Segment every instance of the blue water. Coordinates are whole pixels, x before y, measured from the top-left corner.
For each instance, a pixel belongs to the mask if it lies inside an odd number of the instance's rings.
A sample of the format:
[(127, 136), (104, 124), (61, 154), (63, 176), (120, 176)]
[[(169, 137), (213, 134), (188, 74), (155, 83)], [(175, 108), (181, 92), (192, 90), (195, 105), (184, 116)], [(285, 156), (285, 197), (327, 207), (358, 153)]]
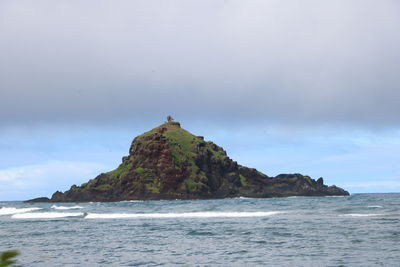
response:
[(358, 194), (347, 197), (304, 197), (261, 199), (237, 199), (182, 201), (141, 201), (110, 203), (44, 203), (0, 202), (0, 250), (17, 249), (21, 251), (20, 262), (26, 266), (156, 266), (160, 265), (213, 266), (394, 266), (400, 266), (400, 194)]

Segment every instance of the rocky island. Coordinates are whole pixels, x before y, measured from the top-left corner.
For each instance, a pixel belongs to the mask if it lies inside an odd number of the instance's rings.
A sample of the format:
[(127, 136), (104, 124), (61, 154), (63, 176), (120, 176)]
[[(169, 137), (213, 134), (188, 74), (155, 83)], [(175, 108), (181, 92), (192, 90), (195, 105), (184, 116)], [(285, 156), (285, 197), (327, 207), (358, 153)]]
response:
[(45, 197), (29, 200), (33, 202), (79, 202), (102, 201), (145, 200), (174, 199), (207, 199), (241, 197), (263, 198), (274, 197), (303, 196), (323, 196), (350, 195), (347, 191), (335, 186), (325, 186), (322, 177), (317, 180), (298, 174), (282, 174), (275, 177), (270, 177), (252, 168), (242, 166), (228, 157), (224, 149), (210, 141), (205, 141), (203, 137), (194, 135), (182, 128), (179, 123), (174, 121), (169, 117), (167, 122), (135, 138), (131, 145), (128, 156), (122, 158), (122, 163), (114, 170), (100, 175), (79, 186), (74, 185), (66, 192), (55, 192), (50, 199)]

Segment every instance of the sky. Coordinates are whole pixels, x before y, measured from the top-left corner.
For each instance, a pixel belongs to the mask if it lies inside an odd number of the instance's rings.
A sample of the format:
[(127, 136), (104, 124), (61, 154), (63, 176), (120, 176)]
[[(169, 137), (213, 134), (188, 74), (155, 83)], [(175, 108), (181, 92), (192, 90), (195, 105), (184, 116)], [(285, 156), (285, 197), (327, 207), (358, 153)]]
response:
[(101, 173), (114, 169), (125, 156), (134, 137), (164, 122), (167, 115), (172, 115), (186, 129), (224, 147), (230, 157), (240, 164), (256, 168), (270, 176), (286, 173), (301, 173), (315, 178), (324, 177), (325, 184), (341, 186), (352, 193), (375, 192), (400, 192), (400, 74), (400, 30), (400, 3), (396, 0), (339, 0), (331, 1), (309, 0), (250, 0), (246, 1), (226, 0), (137, 0), (123, 1), (83, 0), (35, 0), (0, 0), (0, 200), (21, 200), (50, 195), (57, 190), (65, 191), (73, 184), (81, 184)]

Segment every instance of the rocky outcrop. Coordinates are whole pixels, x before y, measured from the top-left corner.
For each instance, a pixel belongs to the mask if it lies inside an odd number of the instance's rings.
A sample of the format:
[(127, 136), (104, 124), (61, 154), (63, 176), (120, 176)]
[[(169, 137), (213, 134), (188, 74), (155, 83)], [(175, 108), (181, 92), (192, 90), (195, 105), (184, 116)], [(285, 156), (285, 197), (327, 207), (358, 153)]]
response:
[(145, 199), (201, 199), (239, 197), (260, 197), (315, 196), (348, 195), (348, 192), (335, 186), (325, 186), (321, 177), (316, 181), (307, 176), (299, 174), (282, 174), (275, 177), (270, 177), (254, 169), (242, 166), (228, 157), (224, 149), (209, 141), (204, 141), (204, 137), (193, 135), (180, 127), (178, 122), (168, 122), (135, 138), (129, 150), (129, 155), (122, 158), (122, 163), (113, 171), (101, 174), (95, 178), (79, 186), (74, 185), (64, 193), (57, 191), (50, 199), (40, 198), (31, 201), (71, 202), (100, 201), (115, 201)]

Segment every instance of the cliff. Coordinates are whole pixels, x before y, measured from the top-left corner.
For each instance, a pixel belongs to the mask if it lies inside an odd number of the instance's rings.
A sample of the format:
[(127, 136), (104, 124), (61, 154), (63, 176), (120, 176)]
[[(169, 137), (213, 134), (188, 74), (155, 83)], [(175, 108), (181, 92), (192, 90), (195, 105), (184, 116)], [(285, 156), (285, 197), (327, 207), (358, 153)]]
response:
[(128, 156), (122, 158), (122, 162), (115, 170), (101, 174), (80, 186), (73, 185), (69, 190), (63, 193), (58, 191), (49, 199), (39, 198), (31, 201), (72, 202), (99, 201), (115, 201), (145, 199), (201, 199), (239, 197), (239, 196), (264, 198), (271, 197), (348, 195), (348, 192), (335, 186), (325, 186), (321, 177), (316, 181), (307, 176), (299, 174), (282, 174), (275, 177), (270, 177), (254, 169), (242, 166), (228, 157), (224, 149), (209, 141), (205, 141), (203, 137), (194, 135), (183, 129), (178, 122), (167, 122), (135, 138), (131, 145)]

